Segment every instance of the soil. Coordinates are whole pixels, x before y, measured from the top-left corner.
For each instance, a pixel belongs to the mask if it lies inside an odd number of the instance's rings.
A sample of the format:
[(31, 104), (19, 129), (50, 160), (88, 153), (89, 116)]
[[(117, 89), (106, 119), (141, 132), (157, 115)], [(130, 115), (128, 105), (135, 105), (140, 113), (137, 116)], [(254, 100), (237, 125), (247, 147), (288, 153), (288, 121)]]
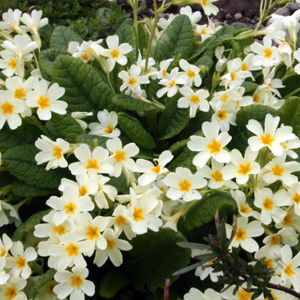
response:
[[(254, 27), (259, 20), (259, 16), (260, 4), (261, 0), (219, 0), (213, 3), (215, 5), (219, 8), (219, 13), (215, 16), (210, 16), (215, 23), (221, 23), (230, 24), (239, 22), (244, 24), (249, 27)], [(153, 0), (139, 0), (146, 3), (146, 9), (138, 9), (141, 16), (154, 17), (153, 4)], [(292, 14), (296, 10), (300, 8), (300, 4), (295, 3), (291, 3), (288, 8), (285, 8), (280, 14), (286, 16)], [(163, 16), (164, 17), (170, 13), (177, 14), (179, 13), (181, 7), (172, 5), (166, 12)], [(123, 4), (125, 9), (130, 13), (132, 13), (132, 9), (128, 4), (126, 0), (118, 0), (118, 4)], [(202, 8), (200, 4), (196, 4), (191, 6), (194, 11), (199, 10), (204, 15)], [(201, 24), (207, 23), (207, 19), (204, 17), (198, 22)], [(156, 2), (159, 4), (159, 1)]]

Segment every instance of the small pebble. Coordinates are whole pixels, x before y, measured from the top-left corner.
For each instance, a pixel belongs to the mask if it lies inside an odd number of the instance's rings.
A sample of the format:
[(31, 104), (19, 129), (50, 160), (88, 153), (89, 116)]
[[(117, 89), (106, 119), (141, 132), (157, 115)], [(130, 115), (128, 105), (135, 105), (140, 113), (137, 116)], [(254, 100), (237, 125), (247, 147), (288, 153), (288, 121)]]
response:
[(238, 20), (242, 18), (243, 17), (241, 13), (236, 13), (234, 16), (235, 19)]
[(227, 13), (226, 15), (226, 19), (232, 19), (232, 17), (230, 13)]
[(287, 7), (285, 8), (281, 11), (277, 13), (278, 15), (285, 16), (290, 16), (290, 9)]
[(293, 12), (299, 9), (300, 9), (300, 3), (298, 3), (292, 2), (294, 3), (290, 3), (288, 6), (288, 8), (289, 8), (291, 12)]

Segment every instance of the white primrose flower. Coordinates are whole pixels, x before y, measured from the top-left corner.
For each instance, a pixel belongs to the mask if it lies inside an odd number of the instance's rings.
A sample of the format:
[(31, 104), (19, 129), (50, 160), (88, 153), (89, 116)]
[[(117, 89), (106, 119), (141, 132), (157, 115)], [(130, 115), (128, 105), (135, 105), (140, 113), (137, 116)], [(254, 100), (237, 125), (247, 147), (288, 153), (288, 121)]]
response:
[(136, 161), (136, 165), (134, 169), (135, 172), (139, 172), (144, 173), (138, 179), (139, 184), (143, 186), (145, 186), (155, 181), (156, 180), (158, 175), (169, 172), (168, 171), (168, 169), (164, 167), (172, 160), (174, 156), (172, 155), (170, 151), (166, 150), (161, 153), (158, 159), (154, 159), (155, 165), (151, 162), (147, 160), (143, 159), (139, 159)]
[(104, 110), (97, 113), (97, 117), (99, 121), (99, 123), (93, 123), (89, 124), (90, 134), (102, 136), (104, 136), (108, 138), (114, 138), (119, 136), (121, 132), (118, 128), (116, 128), (118, 121), (117, 113), (113, 111), (109, 112), (105, 109)]
[(203, 293), (199, 290), (195, 288), (191, 288), (189, 292), (188, 293), (184, 295), (184, 300), (221, 300), (221, 296), (220, 293), (217, 292), (212, 289), (209, 288), (204, 291), (204, 293)]
[(13, 244), (13, 243), (9, 236), (8, 236), (4, 233), (2, 236), (2, 241), (0, 238), (0, 261), (5, 261), (5, 258), (8, 256), (6, 255), (11, 256), (7, 254), (9, 253), (8, 252)]
[[(135, 143), (130, 143), (126, 145), (123, 148), (121, 140), (119, 138), (115, 138), (113, 139), (107, 140), (106, 145), (108, 150), (112, 153), (108, 160), (108, 163), (112, 164), (115, 170), (110, 173), (111, 176), (119, 177), (121, 175), (122, 171), (124, 172), (125, 176), (130, 175), (126, 173), (131, 172), (132, 172), (134, 167), (135, 167), (135, 163), (133, 159), (131, 158), (139, 153), (139, 149)], [(128, 177), (126, 178), (129, 179)]]
[(131, 250), (132, 248), (131, 244), (128, 241), (124, 240), (118, 238), (121, 232), (117, 233), (113, 229), (109, 228), (104, 231), (103, 236), (106, 240), (107, 241), (107, 245), (106, 249), (102, 250), (98, 249), (95, 254), (94, 263), (99, 267), (103, 266), (105, 262), (106, 262), (108, 258), (110, 259), (114, 266), (118, 267), (119, 266), (123, 263), (123, 259), (122, 254), (120, 250), (127, 251)]
[(205, 137), (191, 136), (191, 140), (186, 144), (190, 150), (200, 152), (193, 158), (193, 164), (200, 168), (204, 166), (211, 157), (217, 161), (221, 163), (226, 163), (230, 161), (230, 155), (228, 151), (223, 148), (229, 143), (232, 138), (227, 132), (222, 132), (219, 134), (220, 129), (219, 125), (217, 121), (210, 122), (204, 122), (202, 126), (202, 130)]
[(7, 261), (6, 266), (11, 268), (10, 272), (11, 276), (16, 277), (20, 276), (24, 279), (28, 279), (32, 272), (30, 266), (29, 268), (28, 262), (33, 261), (37, 258), (37, 254), (33, 247), (28, 247), (24, 252), (24, 247), (22, 243), (19, 241), (13, 243), (10, 249), (11, 256), (7, 257), (6, 260)]
[(166, 78), (171, 74), (167, 73), (167, 70), (170, 65), (173, 61), (175, 59), (167, 59), (169, 60), (164, 60), (160, 62), (160, 70), (157, 75), (157, 78), (160, 79)]
[[(253, 238), (253, 237), (257, 237), (263, 234), (264, 233), (264, 229), (259, 221), (253, 221), (249, 223), (248, 222), (248, 218), (246, 217), (241, 217), (237, 218), (237, 228), (233, 239), (230, 245), (230, 247), (237, 247), (241, 246), (244, 250), (251, 253), (255, 252), (259, 249), (259, 245), (258, 244)], [(230, 238), (233, 227), (229, 224), (225, 224), (226, 226), (226, 232), (227, 238)]]
[(281, 156), (285, 150), (281, 144), (283, 142), (297, 138), (292, 132), (293, 128), (290, 126), (284, 126), (282, 123), (281, 127), (277, 128), (280, 120), (278, 116), (274, 118), (271, 114), (267, 114), (264, 125), (265, 129), (264, 130), (259, 122), (255, 120), (251, 119), (246, 126), (247, 129), (255, 134), (256, 136), (251, 137), (248, 139), (248, 143), (251, 148), (251, 150), (256, 151), (260, 150), (261, 148), (268, 147), (272, 153), (276, 156)]
[(17, 211), (14, 206), (1, 200), (0, 201), (0, 227), (2, 227), (4, 225), (11, 224), (9, 223), (15, 222), (15, 225), (19, 225), (21, 222), (20, 218)]
[(237, 101), (236, 103), (232, 102), (227, 102), (222, 105), (220, 109), (218, 110), (214, 108), (213, 103), (210, 103), (215, 112), (212, 116), (212, 121), (217, 121), (219, 124), (221, 132), (228, 132), (230, 128), (230, 125), (236, 126), (235, 118), (236, 120), (236, 113), (238, 109), (239, 104)]
[(292, 55), (293, 51), (289, 44), (286, 42), (282, 42), (278, 47), (279, 54), (281, 55), (282, 60), (288, 68), (292, 66)]
[(237, 149), (233, 149), (230, 154), (231, 159), (230, 163), (226, 165), (223, 169), (224, 179), (229, 180), (236, 177), (236, 182), (241, 185), (247, 183), (249, 179), (249, 175), (254, 174), (258, 174), (260, 171), (260, 165), (255, 161), (257, 157), (258, 153), (257, 151), (252, 151), (248, 146), (245, 151), (245, 155), (243, 158), (241, 153)]
[(30, 107), (37, 107), (37, 114), (40, 120), (50, 120), (53, 112), (62, 115), (66, 114), (66, 109), (68, 105), (65, 101), (59, 101), (58, 99), (62, 97), (65, 92), (65, 88), (61, 87), (56, 83), (52, 84), (49, 88), (49, 83), (44, 79), (34, 84), (34, 91), (28, 93), (26, 103)]
[(91, 211), (94, 209), (94, 205), (91, 199), (88, 195), (79, 197), (79, 193), (78, 188), (71, 186), (66, 186), (64, 190), (62, 197), (52, 196), (45, 203), (56, 211), (53, 217), (52, 221), (56, 226), (62, 224), (66, 219), (70, 219), (75, 222), (77, 215), (84, 211)]
[(193, 175), (190, 170), (186, 168), (179, 167), (175, 169), (175, 173), (171, 172), (163, 180), (166, 185), (170, 187), (167, 192), (167, 197), (173, 200), (183, 199), (183, 201), (187, 202), (203, 198), (198, 190), (206, 186), (208, 182), (198, 173)]
[(59, 283), (53, 287), (53, 291), (59, 299), (64, 299), (70, 295), (70, 300), (84, 300), (86, 295), (92, 297), (95, 293), (95, 286), (93, 282), (86, 279), (89, 273), (88, 268), (80, 267), (74, 266), (71, 271), (66, 271), (68, 270), (56, 272), (54, 276), (55, 281)]
[(185, 75), (188, 77), (187, 82), (186, 84), (191, 87), (193, 84), (198, 87), (201, 85), (202, 81), (202, 80), (199, 74), (200, 70), (197, 66), (190, 64), (185, 60), (183, 59), (182, 58), (179, 62), (179, 64), (182, 70), (186, 71), (184, 72), (180, 72), (181, 75)]
[(72, 112), (71, 115), (77, 122), (83, 130), (87, 129), (88, 126), (86, 122), (81, 119), (83, 119), (89, 116), (91, 116), (94, 114), (91, 112)]
[(183, 87), (179, 89), (180, 93), (185, 97), (181, 97), (178, 101), (178, 107), (181, 108), (190, 108), (190, 118), (191, 118), (195, 117), (198, 110), (206, 112), (210, 111), (209, 110), (209, 104), (207, 100), (209, 96), (209, 92), (203, 89), (197, 90), (199, 91), (194, 92), (194, 90), (189, 87)]
[(48, 24), (48, 18), (42, 18), (43, 11), (42, 10), (38, 11), (37, 10), (33, 10), (31, 13), (31, 17), (29, 14), (25, 13), (24, 13), (20, 19), (28, 28), (28, 29), (36, 35), (38, 33), (38, 29)]
[(172, 97), (173, 96), (177, 93), (178, 89), (177, 83), (178, 84), (186, 84), (189, 76), (185, 75), (178, 74), (179, 68), (177, 67), (171, 71), (170, 75), (166, 76), (166, 78), (160, 80), (159, 83), (160, 84), (165, 86), (157, 91), (157, 97), (160, 98), (161, 98), (166, 92), (168, 97)]
[(69, 148), (69, 143), (60, 138), (56, 139), (56, 142), (50, 140), (47, 136), (41, 135), (41, 138), (37, 138), (39, 139), (35, 142), (36, 149), (37, 148), (42, 151), (40, 151), (37, 155), (36, 153), (35, 159), (38, 165), (48, 162), (46, 166), (46, 170), (54, 169), (58, 167), (64, 168), (68, 166), (68, 163), (64, 157), (63, 154), (67, 152)]
[(0, 285), (0, 299), (7, 300), (13, 300), (11, 299), (18, 300), (26, 300), (28, 299), (26, 295), (23, 291), (27, 284), (27, 282), (25, 279), (18, 277), (11, 277), (4, 285)]
[(22, 100), (18, 99), (16, 99), (11, 91), (7, 90), (6, 91), (0, 90), (0, 129), (2, 129), (5, 123), (6, 122), (7, 122), (9, 127), (13, 130), (20, 126), (22, 122), (21, 118), (19, 114), (22, 114), (25, 110), (25, 106)]
[(195, 27), (197, 23), (197, 22), (201, 20), (202, 16), (200, 11), (197, 11), (193, 13), (192, 8), (189, 6), (185, 6), (187, 7), (182, 7), (180, 10), (180, 15), (187, 15), (190, 19), (193, 28), (194, 27)]
[(2, 72), (5, 76), (10, 77), (18, 73), (17, 65), (17, 61), (15, 56), (10, 51), (6, 50), (0, 52), (0, 57), (1, 55), (2, 59), (0, 59), (0, 68), (3, 69)]
[(124, 71), (124, 70), (119, 73), (118, 76), (120, 78), (124, 81), (120, 88), (120, 91), (127, 89), (127, 92), (131, 92), (138, 96), (138, 97), (142, 95), (141, 84), (148, 84), (150, 83), (149, 78), (147, 75), (140, 75), (141, 73), (141, 66), (131, 65), (129, 72)]
[(257, 42), (255, 42), (251, 45), (250, 46), (251, 50), (256, 54), (252, 59), (252, 63), (257, 66), (261, 66), (268, 67), (276, 66), (281, 62), (281, 58), (277, 48), (278, 47), (272, 46), (272, 41), (270, 37), (266, 35), (263, 39), (263, 45)]
[(94, 173), (110, 173), (114, 171), (112, 164), (108, 162), (108, 158), (109, 154), (108, 150), (107, 150), (102, 147), (98, 146), (91, 152), (89, 146), (85, 144), (81, 144), (79, 147), (74, 150), (74, 154), (79, 161), (79, 162), (70, 163), (69, 168), (73, 175), (77, 175), (81, 173), (81, 172), (85, 172), (89, 174)]
[[(244, 283), (243, 285), (239, 287), (235, 294), (233, 292), (235, 286), (231, 286), (228, 288), (225, 284), (224, 290), (225, 291), (221, 292), (221, 297), (227, 300), (250, 300), (254, 292), (247, 292), (246, 290), (246, 286)], [(262, 300), (262, 298), (257, 298), (257, 300)], [(268, 297), (267, 299), (269, 300)]]
[(278, 96), (280, 99), (281, 97), (280, 92), (276, 89), (280, 88), (284, 88), (285, 86), (283, 85), (281, 80), (277, 78), (274, 79), (276, 68), (269, 69), (271, 68), (267, 67), (265, 68), (263, 68), (263, 72), (264, 80), (263, 84), (261, 86), (262, 89), (270, 90), (270, 92), (272, 92)]
[[(54, 280), (50, 280), (44, 285), (40, 287), (37, 294), (35, 298), (35, 300), (57, 300), (58, 298), (58, 297), (53, 291), (54, 287), (59, 284)], [(65, 298), (61, 299), (64, 300), (68, 300)]]
[[(294, 52), (294, 57), (299, 63), (295, 65), (294, 70), (297, 74), (300, 74), (300, 48), (298, 49)], [(0, 66), (1, 68), (1, 64)]]
[[(211, 3), (215, 2), (219, 0), (200, 0), (200, 4), (202, 7), (204, 11), (205, 15), (210, 16), (208, 15), (214, 14), (212, 15), (217, 15), (218, 11), (219, 13), (219, 8)], [(196, 4), (197, 3), (199, 3), (199, 0), (197, 0)]]
[(127, 62), (127, 57), (124, 55), (132, 51), (132, 45), (131, 47), (128, 43), (124, 43), (120, 45), (119, 44), (119, 37), (116, 35), (112, 35), (114, 36), (109, 36), (106, 38), (106, 42), (109, 49), (103, 49), (100, 54), (106, 57), (109, 57), (107, 58), (107, 62), (109, 69), (109, 71), (112, 71), (116, 63), (120, 64), (121, 65), (125, 65)]
[(0, 29), (1, 29), (9, 33), (13, 31), (15, 31), (19, 33), (22, 33), (22, 31), (20, 27), (19, 26), (20, 18), (22, 14), (22, 13), (19, 9), (11, 10), (13, 9), (8, 9), (8, 11), (2, 14), (2, 20), (4, 21), (0, 21)]

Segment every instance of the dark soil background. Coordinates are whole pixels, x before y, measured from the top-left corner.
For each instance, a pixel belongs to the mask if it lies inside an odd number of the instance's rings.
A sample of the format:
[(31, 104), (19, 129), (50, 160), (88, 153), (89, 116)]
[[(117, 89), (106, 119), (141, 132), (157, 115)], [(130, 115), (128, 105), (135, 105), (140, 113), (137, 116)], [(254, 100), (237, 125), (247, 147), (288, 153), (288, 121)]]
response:
[[(244, 24), (249, 27), (254, 27), (259, 20), (260, 0), (220, 0), (213, 3), (215, 5), (219, 8), (219, 13), (215, 16), (211, 15), (210, 18), (212, 18), (215, 23), (221, 23), (230, 24), (239, 22)], [(139, 2), (145, 2), (147, 7), (143, 10), (139, 9), (140, 16), (154, 17), (153, 4), (153, 0), (142, 0)], [(295, 11), (300, 8), (300, 3), (291, 3), (288, 7), (283, 10), (280, 14), (286, 16), (291, 15)], [(191, 6), (194, 11), (200, 10), (203, 16), (199, 23), (207, 23), (207, 19), (204, 14), (201, 5), (197, 4)], [(181, 7), (172, 5), (166, 12), (163, 16), (164, 17), (170, 13), (177, 14), (179, 13)], [(123, 4), (125, 9), (130, 13), (133, 12), (131, 8), (128, 4), (126, 0), (118, 0), (118, 4)]]

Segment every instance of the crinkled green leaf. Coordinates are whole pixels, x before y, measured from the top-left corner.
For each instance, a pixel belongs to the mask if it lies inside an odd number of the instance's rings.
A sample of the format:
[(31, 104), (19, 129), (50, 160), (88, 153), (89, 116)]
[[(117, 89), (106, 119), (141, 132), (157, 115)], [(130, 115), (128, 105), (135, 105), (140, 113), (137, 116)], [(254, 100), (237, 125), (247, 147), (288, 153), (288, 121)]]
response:
[(165, 279), (168, 278), (172, 282), (178, 278), (171, 276), (174, 272), (186, 266), (190, 260), (190, 250), (179, 247), (176, 243), (181, 242), (186, 242), (185, 237), (179, 232), (168, 229), (162, 229), (158, 232), (149, 231), (145, 234), (139, 235), (130, 242), (134, 248), (128, 253), (132, 258), (129, 257), (124, 263), (125, 268), (130, 279), (130, 283), (139, 291), (143, 291), (148, 290), (153, 292), (159, 287), (163, 288), (165, 284)]
[(7, 150), (19, 145), (32, 143), (32, 144), (40, 137), (41, 133), (40, 129), (39, 129), (28, 119), (26, 118), (22, 120), (22, 125), (16, 129), (12, 131), (6, 124), (0, 131), (0, 151), (3, 155)]
[(148, 149), (152, 149), (156, 147), (156, 144), (151, 134), (147, 131), (144, 128), (138, 119), (121, 112), (122, 113), (118, 113), (118, 123), (120, 127), (127, 135), (131, 140), (139, 146)]
[(136, 111), (148, 111), (156, 109), (157, 108), (153, 105), (149, 103), (147, 103), (141, 100), (139, 100), (128, 95), (122, 94), (117, 94), (111, 99), (113, 103), (127, 110)]
[(98, 135), (93, 135), (85, 133), (81, 133), (83, 134), (78, 135), (75, 140), (76, 143), (83, 143), (87, 144), (92, 147), (101, 146), (101, 147), (105, 147), (107, 139), (106, 137), (96, 136)]
[(214, 62), (211, 57), (207, 56), (201, 56), (195, 63), (195, 65), (200, 68), (200, 75), (202, 79), (206, 77), (211, 69), (214, 63)]
[(60, 133), (60, 134), (64, 136), (69, 143), (74, 143), (76, 139), (76, 137), (84, 132), (83, 130), (79, 124), (72, 116), (67, 113), (68, 114), (63, 115), (55, 114), (54, 112), (51, 119)]
[(246, 88), (245, 89), (244, 95), (245, 94), (250, 93), (255, 91), (257, 89), (258, 85), (257, 83), (249, 81), (245, 81), (242, 83), (242, 87)]
[(46, 189), (57, 189), (60, 183), (61, 179), (64, 175), (63, 169), (54, 169), (47, 171), (45, 169), (45, 164), (41, 165), (37, 165), (35, 159), (35, 155), (40, 151), (33, 145), (21, 145), (7, 150), (3, 156), (3, 160), (7, 167), (9, 172), (13, 175), (19, 180), (29, 185), (31, 185), (37, 188)]
[(36, 296), (39, 291), (39, 289), (45, 285), (50, 281), (52, 281), (56, 271), (55, 269), (48, 269), (46, 273), (41, 275), (34, 283), (29, 291), (29, 296), (31, 299), (35, 299)]
[(59, 26), (54, 29), (50, 38), (50, 48), (54, 48), (63, 50), (67, 50), (70, 42), (73, 41), (77, 41), (80, 45), (83, 41), (83, 39), (77, 34), (68, 27), (63, 26)]
[(40, 224), (41, 221), (44, 216), (50, 212), (50, 210), (43, 210), (31, 216), (24, 222), (20, 225), (18, 227), (15, 231), (12, 237), (12, 240), (15, 241), (20, 241), (25, 235), (34, 230), (35, 225)]
[[(292, 92), (294, 96), (300, 96), (300, 92), (296, 93), (293, 92), (299, 88), (300, 75), (296, 74), (298, 75), (290, 76), (284, 83), (285, 87), (283, 88), (278, 89), (278, 90), (280, 93), (282, 98), (285, 99), (289, 97), (288, 95)], [(286, 73), (287, 72), (284, 72), (284, 76)], [(277, 75), (276, 78), (278, 78)]]
[(172, 137), (180, 133), (187, 125), (190, 119), (189, 116), (189, 109), (187, 108), (178, 108), (177, 105), (177, 97), (170, 99), (165, 108), (159, 121), (158, 127), (160, 135), (161, 135), (160, 139), (164, 140)]
[(110, 185), (114, 186), (118, 191), (118, 192), (122, 192), (124, 194), (129, 194), (129, 184), (128, 186), (127, 181), (123, 173), (118, 177), (111, 177), (111, 178), (107, 184)]
[(261, 123), (264, 128), (264, 124), (265, 116), (269, 113), (273, 115), (276, 113), (276, 110), (268, 106), (260, 105), (252, 105), (241, 108), (238, 112), (236, 118), (236, 126), (231, 126), (229, 134), (233, 137), (228, 147), (230, 149), (237, 149), (243, 153), (248, 146), (248, 141), (249, 137), (253, 136), (253, 133), (249, 131), (246, 127), (250, 119), (254, 119)]
[(13, 194), (20, 197), (27, 197), (32, 198), (40, 196), (47, 196), (53, 194), (57, 192), (57, 189), (42, 189), (25, 183), (18, 180), (15, 180), (12, 184), (12, 188), (11, 186), (12, 192)]
[(173, 154), (176, 150), (177, 151), (185, 147), (186, 146), (188, 141), (190, 140), (188, 139), (184, 139), (186, 140), (182, 140), (175, 143), (169, 148), (169, 152), (170, 150)]
[(185, 15), (180, 15), (175, 18), (172, 22), (162, 34), (157, 43), (155, 47), (155, 53), (154, 58), (156, 62), (159, 62), (166, 59), (173, 58), (180, 54), (183, 59), (189, 58), (193, 45), (193, 32), (191, 22), (189, 18)]
[(114, 272), (110, 272), (105, 275), (102, 280), (100, 285), (100, 289), (99, 292), (100, 296), (108, 299), (112, 298), (123, 288), (129, 284), (129, 280), (127, 276), (126, 276), (122, 273), (115, 271)]
[(285, 102), (283, 106), (277, 111), (275, 115), (280, 117), (280, 122), (285, 125), (288, 125), (293, 127), (293, 131), (299, 138), (300, 136), (300, 97), (289, 97)]
[(196, 171), (196, 167), (192, 162), (197, 153), (197, 152), (192, 151), (186, 146), (183, 150), (171, 163), (168, 168), (171, 171), (175, 171), (177, 167), (182, 167), (190, 169), (193, 173), (194, 172)]
[(186, 230), (189, 231), (197, 227), (199, 227), (213, 220), (217, 209), (219, 210), (219, 212), (226, 210), (230, 212), (234, 213), (237, 209), (235, 200), (229, 195), (222, 192), (218, 192), (206, 198), (198, 200), (198, 204), (193, 207), (184, 217), (179, 220), (178, 228), (182, 227)]
[(97, 112), (105, 108), (110, 111), (113, 110), (119, 111), (117, 106), (112, 103), (111, 98), (115, 95), (111, 88), (102, 82), (98, 70), (80, 60), (70, 56), (61, 55), (57, 57), (53, 64), (53, 80), (59, 84), (60, 86), (65, 88), (65, 94), (60, 98), (68, 103), (68, 111), (75, 112), (79, 111), (88, 112), (93, 111), (96, 116)]
[(51, 81), (52, 79), (52, 67), (53, 63), (55, 60), (59, 55), (68, 55), (68, 52), (65, 50), (64, 50), (52, 48), (40, 52), (39, 57), (39, 65), (41, 73), (44, 79)]

